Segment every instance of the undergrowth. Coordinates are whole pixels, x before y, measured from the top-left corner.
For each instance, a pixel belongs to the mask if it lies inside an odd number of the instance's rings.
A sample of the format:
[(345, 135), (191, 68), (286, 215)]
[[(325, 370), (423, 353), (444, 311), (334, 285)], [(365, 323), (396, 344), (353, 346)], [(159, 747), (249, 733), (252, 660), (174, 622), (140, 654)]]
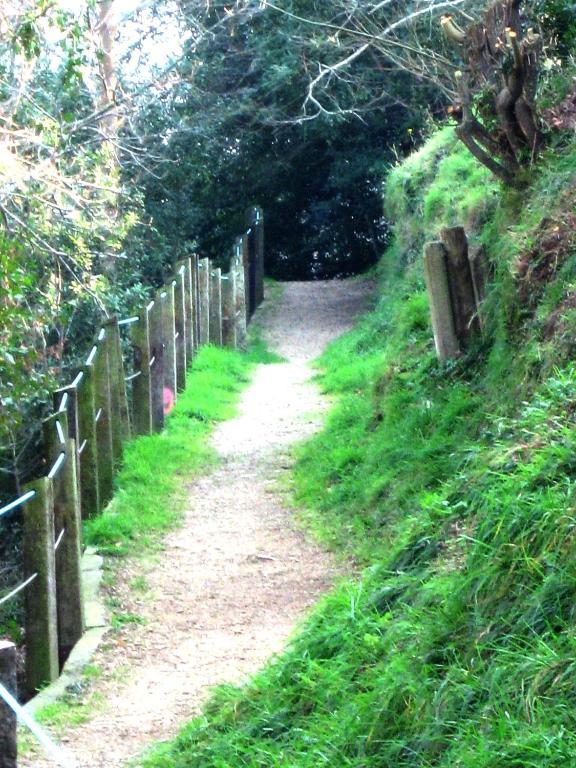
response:
[(576, 170), (574, 144), (558, 146), (524, 195), (498, 193), (479, 170), (464, 193), (473, 241), (484, 243), (495, 272), (484, 309), (484, 335), (464, 358), (443, 367), (436, 363), (417, 249), (458, 214), (454, 187), (446, 182), (462, 165), (442, 135), (391, 176), (389, 205), (400, 213), (396, 241), (381, 263), (382, 293), (378, 306), (355, 330), (331, 346), (320, 361), (322, 387), (339, 397), (324, 430), (299, 450), (294, 491), (306, 521), (324, 541), (362, 565), (361, 576), (345, 581), (322, 601), (283, 654), (271, 661), (246, 687), (219, 687), (201, 716), (190, 723), (175, 742), (161, 746), (142, 760), (145, 768), (317, 768), (321, 766), (365, 768), (558, 768), (576, 763), (576, 366), (572, 361), (576, 274), (576, 247), (571, 228)]

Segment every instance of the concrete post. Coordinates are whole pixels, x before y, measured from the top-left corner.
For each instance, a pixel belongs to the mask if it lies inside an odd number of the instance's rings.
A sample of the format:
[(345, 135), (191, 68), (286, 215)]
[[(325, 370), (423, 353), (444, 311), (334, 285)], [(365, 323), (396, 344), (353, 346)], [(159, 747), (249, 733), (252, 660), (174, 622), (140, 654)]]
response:
[(155, 301), (148, 304), (149, 322), (150, 356), (151, 386), (152, 422), (153, 432), (160, 432), (164, 425), (164, 409), (163, 400), (164, 378), (164, 352), (163, 325), (161, 300), (157, 294)]
[(113, 494), (113, 482), (115, 463), (112, 424), (113, 415), (111, 405), (111, 397), (109, 377), (108, 346), (105, 342), (106, 329), (102, 328), (98, 338), (99, 344), (94, 360), (94, 368), (95, 417), (97, 446), (100, 511), (106, 506)]
[(212, 345), (222, 346), (222, 309), (221, 286), (221, 268), (211, 269), (210, 278), (210, 296), (209, 305), (210, 309), (209, 316), (209, 340)]
[(201, 345), (209, 344), (209, 321), (210, 299), (210, 278), (211, 264), (209, 259), (199, 259), (198, 268), (198, 279), (199, 285), (198, 289), (199, 295), (199, 341)]
[(161, 308), (164, 351), (164, 378), (163, 393), (164, 415), (168, 414), (176, 402), (177, 394), (176, 358), (175, 329), (174, 294), (174, 286), (172, 282), (159, 291), (158, 298)]
[(186, 384), (187, 358), (187, 344), (188, 328), (186, 314), (186, 287), (185, 282), (186, 268), (186, 264), (180, 264), (175, 276), (174, 285), (174, 307), (175, 329), (175, 351), (176, 379), (177, 391), (184, 391)]
[(83, 376), (78, 389), (78, 419), (79, 441), (77, 448), (79, 459), (79, 468), (82, 518), (87, 519), (96, 515), (101, 508), (99, 491), (100, 487), (98, 465), (98, 443), (96, 426), (95, 387), (94, 364), (90, 362), (83, 366), (81, 370)]
[(451, 227), (440, 230), (440, 238), (446, 251), (446, 264), (455, 330), (460, 346), (465, 348), (471, 337), (480, 330), (478, 318), (471, 270), (468, 258), (468, 244), (466, 235), (463, 227)]
[(228, 274), (222, 276), (222, 329), (223, 345), (230, 348), (235, 349), (237, 345), (236, 340), (236, 324), (235, 320), (236, 308), (236, 280), (237, 274), (233, 264)]

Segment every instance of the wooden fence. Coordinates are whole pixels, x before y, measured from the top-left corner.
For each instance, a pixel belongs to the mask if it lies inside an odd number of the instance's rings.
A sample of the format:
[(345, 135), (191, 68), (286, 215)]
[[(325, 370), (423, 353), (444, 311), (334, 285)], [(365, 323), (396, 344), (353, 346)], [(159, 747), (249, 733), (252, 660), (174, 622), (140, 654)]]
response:
[[(107, 319), (98, 330), (91, 351), (72, 383), (54, 393), (54, 413), (44, 422), (44, 442), (49, 473), (25, 486), (23, 495), (0, 509), (0, 516), (22, 506), (24, 581), (1, 599), (0, 604), (25, 591), (26, 691), (27, 697), (58, 677), (63, 665), (85, 628), (81, 578), (82, 520), (98, 515), (112, 498), (114, 473), (121, 460), (124, 442), (131, 436), (146, 435), (162, 430), (165, 417), (185, 387), (188, 367), (200, 346), (207, 343), (241, 349), (245, 341), (247, 325), (264, 296), (264, 224), (261, 208), (250, 210), (247, 232), (238, 240), (226, 275), (209, 260), (194, 256), (178, 263), (173, 277), (136, 316), (123, 320)], [(0, 699), (0, 768), (16, 768), (15, 719), (9, 707)], [(0, 643), (0, 683), (14, 693), (15, 681), (15, 650), (11, 643)], [(123, 359), (122, 328), (128, 332), (132, 352), (129, 360)]]

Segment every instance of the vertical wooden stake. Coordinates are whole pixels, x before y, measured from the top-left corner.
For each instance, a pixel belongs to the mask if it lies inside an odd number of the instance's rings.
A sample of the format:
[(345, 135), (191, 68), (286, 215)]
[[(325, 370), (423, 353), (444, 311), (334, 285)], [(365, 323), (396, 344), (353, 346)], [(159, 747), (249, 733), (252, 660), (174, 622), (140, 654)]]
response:
[(193, 311), (194, 333), (194, 349), (197, 350), (200, 344), (200, 301), (199, 297), (200, 293), (199, 268), (199, 258), (196, 254), (191, 257), (192, 281), (192, 301)]
[(250, 264), (251, 260), (250, 237), (247, 233), (241, 237), (242, 261), (244, 274), (243, 283), (244, 302), (246, 318), (246, 325), (248, 325), (252, 316), (251, 312), (250, 295), (251, 275)]
[(193, 272), (192, 259), (188, 258), (180, 263), (184, 270), (183, 274), (184, 286), (184, 299), (186, 338), (185, 350), (186, 354), (186, 366), (189, 367), (193, 359), (195, 348), (194, 298), (193, 282), (194, 278)]
[(221, 287), (221, 268), (211, 269), (210, 278), (210, 299), (209, 304), (210, 308), (209, 327), (209, 339), (210, 343), (218, 346), (222, 346), (222, 310)]
[(223, 345), (233, 349), (237, 347), (236, 338), (236, 324), (235, 320), (236, 308), (236, 271), (233, 264), (228, 274), (222, 276), (222, 327)]
[(236, 257), (233, 262), (233, 268), (236, 273), (236, 309), (235, 318), (237, 347), (241, 348), (245, 345), (247, 332), (246, 292), (245, 289), (245, 269), (243, 259), (243, 239), (241, 237), (237, 243)]
[(73, 646), (82, 636), (85, 627), (82, 591), (81, 560), (82, 545), (81, 538), (81, 524), (77, 477), (77, 462), (75, 441), (68, 438), (68, 426), (66, 412), (59, 412), (44, 421), (44, 440), (47, 456), (51, 465), (64, 453), (66, 460), (59, 472), (53, 480), (54, 519), (56, 541), (59, 543), (55, 558), (56, 566), (56, 583), (58, 630), (59, 664), (61, 670)]
[(256, 307), (260, 306), (264, 299), (264, 283), (265, 261), (264, 219), (263, 210), (259, 207), (255, 207), (253, 225), (255, 229), (256, 271)]
[(159, 292), (159, 299), (161, 308), (164, 349), (164, 383), (163, 392), (164, 412), (165, 416), (172, 408), (176, 401), (177, 396), (176, 373), (175, 323), (174, 302), (174, 285), (171, 283)]
[(95, 417), (97, 444), (99, 492), (100, 511), (106, 506), (113, 494), (113, 481), (115, 464), (114, 459), (114, 449), (111, 422), (113, 418), (109, 377), (108, 346), (105, 342), (106, 328), (100, 331), (97, 353), (94, 360), (94, 367)]
[(98, 444), (96, 424), (95, 387), (94, 364), (90, 363), (83, 366), (81, 370), (83, 376), (78, 386), (78, 417), (79, 443), (77, 447), (80, 461), (80, 482), (82, 518), (87, 519), (95, 516), (101, 509), (99, 490), (100, 486), (98, 468)]
[[(17, 721), (15, 713), (0, 698), (0, 768), (17, 768)], [(0, 682), (16, 699), (17, 695), (16, 656), (16, 646), (8, 641), (0, 640)]]
[(130, 437), (130, 425), (126, 389), (125, 375), (119, 329), (117, 319), (113, 318), (103, 324), (106, 333), (103, 342), (107, 353), (109, 376), (110, 402), (110, 423), (114, 462), (115, 466), (119, 464), (122, 454), (124, 441)]
[(210, 298), (210, 278), (211, 264), (209, 259), (199, 259), (198, 267), (199, 291), (199, 341), (201, 345), (209, 343), (209, 320)]
[(440, 362), (457, 357), (460, 351), (454, 325), (446, 265), (446, 252), (441, 242), (432, 242), (425, 245), (424, 252), (424, 270), (429, 299), (432, 324), (437, 355)]
[(23, 553), (24, 573), (26, 580), (36, 574), (34, 581), (25, 591), (26, 685), (28, 694), (32, 696), (44, 685), (56, 679), (59, 674), (56, 592), (54, 537), (53, 490), (51, 481), (45, 477), (26, 486), (26, 492), (35, 490), (35, 495), (24, 507)]
[(162, 309), (160, 297), (157, 293), (155, 300), (148, 305), (149, 319), (150, 354), (151, 388), (152, 418), (152, 424), (154, 432), (160, 432), (164, 425), (164, 407), (163, 400), (164, 378), (164, 343)]
[(131, 336), (134, 352), (134, 369), (139, 375), (133, 381), (132, 399), (133, 403), (133, 430), (136, 435), (148, 435), (153, 433), (152, 402), (152, 386), (150, 362), (150, 348), (149, 308), (146, 307), (139, 316), (139, 321), (131, 326)]
[(187, 356), (187, 345), (188, 327), (186, 317), (186, 287), (185, 283), (186, 265), (181, 263), (176, 273), (174, 284), (175, 349), (176, 379), (177, 391), (184, 391), (186, 384)]
[(461, 347), (465, 347), (472, 335), (480, 331), (471, 270), (468, 258), (468, 241), (463, 227), (449, 227), (441, 230), (440, 237), (446, 251), (446, 264), (456, 335)]

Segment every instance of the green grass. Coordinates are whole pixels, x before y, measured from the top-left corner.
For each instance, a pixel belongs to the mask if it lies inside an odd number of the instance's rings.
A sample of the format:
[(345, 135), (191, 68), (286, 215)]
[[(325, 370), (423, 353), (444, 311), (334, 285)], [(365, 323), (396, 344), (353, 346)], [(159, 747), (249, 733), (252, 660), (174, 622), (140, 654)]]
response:
[(167, 419), (165, 430), (159, 434), (137, 438), (126, 445), (122, 467), (116, 479), (116, 490), (113, 500), (102, 515), (86, 523), (86, 541), (107, 555), (121, 555), (134, 552), (141, 552), (143, 547), (152, 545), (161, 534), (178, 524), (184, 510), (186, 498), (182, 478), (189, 478), (214, 463), (215, 457), (209, 446), (208, 438), (215, 424), (234, 415), (240, 392), (248, 382), (254, 365), (261, 362), (274, 362), (275, 358), (257, 338), (247, 354), (214, 347), (204, 347), (195, 359), (188, 377), (187, 388), (179, 397), (176, 407)]
[(320, 361), (322, 387), (339, 398), (324, 430), (299, 450), (294, 489), (306, 522), (326, 544), (353, 557), (363, 569), (360, 575), (343, 583), (322, 601), (282, 655), (274, 659), (245, 687), (218, 687), (201, 716), (192, 721), (174, 742), (159, 746), (140, 763), (147, 768), (390, 768), (558, 768), (576, 763), (576, 365), (572, 362), (569, 308), (556, 335), (545, 337), (546, 320), (576, 291), (576, 252), (571, 240), (546, 281), (535, 281), (527, 298), (516, 275), (517, 263), (528, 255), (537, 263), (543, 239), (574, 210), (575, 146), (568, 144), (549, 156), (524, 195), (500, 194), (497, 212), (488, 186), (483, 197), (473, 183), (466, 195), (475, 238), (485, 243), (496, 272), (487, 299), (487, 324), (482, 340), (460, 361), (440, 367), (435, 358), (420, 265), (405, 249), (436, 235), (423, 213), (427, 200), (436, 225), (451, 215), (451, 180), (462, 166), (442, 135), (392, 176), (393, 205), (403, 213), (395, 243), (381, 263), (382, 293), (378, 305), (354, 331), (332, 345)]

